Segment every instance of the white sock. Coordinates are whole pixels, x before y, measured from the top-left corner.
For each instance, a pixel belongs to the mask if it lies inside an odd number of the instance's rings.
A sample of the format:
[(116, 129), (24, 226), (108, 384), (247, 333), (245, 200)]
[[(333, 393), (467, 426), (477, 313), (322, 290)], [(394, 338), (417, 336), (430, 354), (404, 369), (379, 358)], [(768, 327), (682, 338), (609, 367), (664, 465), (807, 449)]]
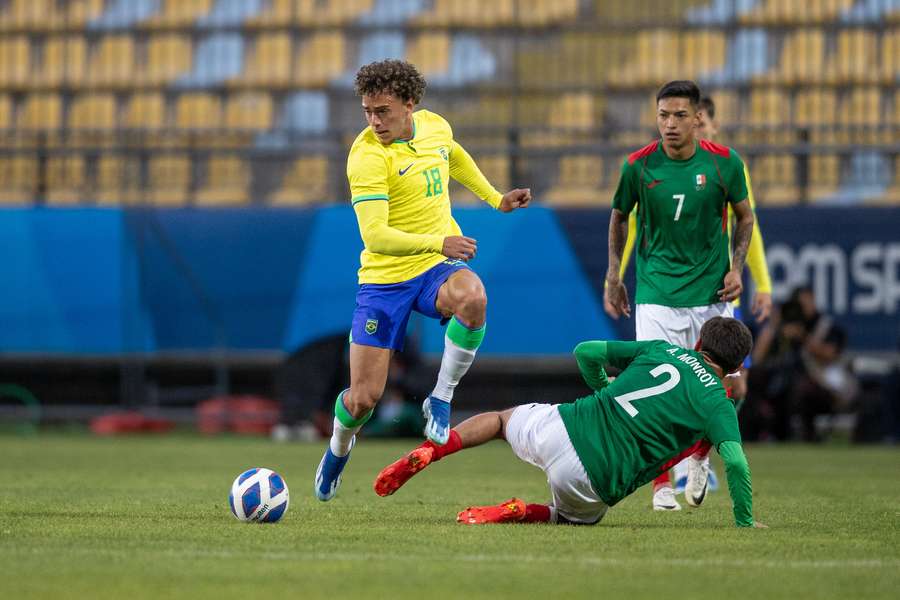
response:
[(346, 456), (350, 451), (354, 435), (360, 430), (362, 426), (347, 428), (335, 417), (333, 423), (333, 433), (329, 443), (331, 451), (335, 456), (340, 457)]
[(454, 343), (449, 337), (445, 334), (445, 346), (436, 385), (430, 396), (432, 396), (447, 402), (451, 402), (456, 386), (468, 370), (476, 355), (476, 351), (463, 348)]

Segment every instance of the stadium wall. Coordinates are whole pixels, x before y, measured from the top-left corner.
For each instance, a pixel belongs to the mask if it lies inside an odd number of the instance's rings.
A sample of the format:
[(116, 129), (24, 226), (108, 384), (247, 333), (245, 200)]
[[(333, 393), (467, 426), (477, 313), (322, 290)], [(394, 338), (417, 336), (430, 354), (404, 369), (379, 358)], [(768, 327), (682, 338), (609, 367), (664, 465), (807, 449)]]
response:
[[(348, 206), (307, 209), (7, 209), (0, 211), (0, 247), (6, 259), (0, 265), (0, 278), (7, 284), (0, 298), (0, 348), (4, 353), (85, 354), (113, 355), (143, 352), (293, 350), (320, 336), (346, 330), (353, 307), (360, 240), (353, 212)], [(482, 208), (459, 209), (454, 212), (465, 233), (479, 240), (479, 256), (473, 264), (488, 288), (490, 331), (482, 350), (487, 355), (563, 355), (584, 338), (627, 338), (633, 335), (633, 321), (611, 322), (602, 311), (602, 280), (606, 265), (607, 210), (535, 208), (502, 217)], [(776, 300), (784, 299), (796, 285), (812, 285), (822, 308), (847, 328), (853, 350), (894, 350), (900, 337), (900, 247), (895, 209), (760, 209)], [(441, 352), (443, 333), (435, 322), (415, 318), (410, 325), (425, 353)]]

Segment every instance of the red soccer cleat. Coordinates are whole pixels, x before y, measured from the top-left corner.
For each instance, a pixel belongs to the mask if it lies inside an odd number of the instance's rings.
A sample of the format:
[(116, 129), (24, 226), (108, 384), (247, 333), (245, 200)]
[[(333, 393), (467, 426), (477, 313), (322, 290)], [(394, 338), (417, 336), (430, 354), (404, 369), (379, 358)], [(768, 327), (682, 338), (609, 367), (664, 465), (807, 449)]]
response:
[(457, 522), (465, 524), (481, 524), (514, 522), (524, 520), (526, 513), (526, 503), (522, 500), (517, 498), (513, 498), (498, 505), (478, 507), (470, 507), (460, 512), (457, 517)]
[(431, 463), (434, 450), (428, 447), (418, 447), (382, 470), (377, 476), (373, 486), (376, 494), (383, 497), (393, 494), (413, 476)]

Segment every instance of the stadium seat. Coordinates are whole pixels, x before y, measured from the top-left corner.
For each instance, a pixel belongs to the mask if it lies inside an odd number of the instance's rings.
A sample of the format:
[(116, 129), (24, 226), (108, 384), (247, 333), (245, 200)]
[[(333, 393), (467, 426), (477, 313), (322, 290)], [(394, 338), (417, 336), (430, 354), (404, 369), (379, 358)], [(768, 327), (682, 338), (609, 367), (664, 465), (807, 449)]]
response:
[(226, 103), (225, 114), (225, 127), (232, 130), (244, 131), (251, 130), (257, 131), (271, 129), (273, 122), (273, 104), (271, 96), (264, 92), (243, 92), (230, 97)]
[(877, 52), (878, 39), (873, 32), (862, 29), (850, 29), (838, 32), (835, 49), (831, 56), (825, 69), (826, 81), (830, 83), (842, 84), (855, 83), (873, 83), (878, 81), (879, 77), (878, 67), (879, 59)]
[(166, 28), (176, 26), (193, 25), (198, 18), (209, 13), (214, 0), (159, 0), (161, 7), (160, 11), (147, 18), (140, 23), (141, 27), (160, 28)]
[(434, 0), (432, 8), (428, 11), (416, 15), (410, 22), (420, 25), (434, 26), (496, 27), (502, 25), (508, 25), (514, 22), (516, 11), (513, 0), (498, 0), (490, 2), (483, 2), (479, 0)]
[(246, 84), (252, 86), (282, 87), (290, 84), (291, 68), (291, 57), (292, 47), (290, 34), (285, 31), (275, 33), (260, 33), (257, 37), (254, 45), (244, 62), (244, 69), (240, 76), (229, 82), (236, 85)]
[[(479, 168), (494, 187), (502, 192), (509, 190), (514, 186), (510, 185), (510, 158), (504, 154), (493, 154), (491, 155), (478, 155), (473, 157)], [(483, 205), (483, 201), (465, 187), (454, 180), (451, 181), (450, 195), (453, 205), (467, 205), (478, 206)]]
[(683, 72), (689, 77), (696, 80), (702, 80), (711, 73), (719, 72), (724, 68), (727, 55), (727, 46), (725, 33), (716, 31), (693, 31), (682, 35), (680, 39), (681, 52), (680, 57)]
[(110, 93), (103, 93), (97, 94), (87, 93), (78, 96), (71, 100), (69, 106), (67, 124), (70, 144), (77, 146), (87, 145), (92, 146), (107, 144), (112, 142), (112, 133), (116, 126), (117, 110), (117, 104), (114, 95)]
[(811, 203), (832, 195), (837, 188), (841, 171), (839, 157), (834, 154), (811, 154), (808, 159), (808, 181), (807, 196)]
[(35, 86), (56, 86), (67, 83), (75, 87), (82, 87), (84, 80), (85, 67), (87, 60), (87, 44), (83, 36), (55, 36), (46, 38), (43, 47), (43, 60), (41, 68), (34, 73), (34, 77), (32, 81)]
[(739, 16), (740, 22), (747, 24), (781, 25), (788, 24), (817, 24), (833, 21), (841, 12), (849, 9), (853, 4), (855, 0), (764, 0), (753, 9), (745, 12)]
[(727, 51), (727, 57), (723, 68), (718, 71), (714, 70), (700, 78), (702, 82), (715, 85), (732, 84), (745, 82), (766, 73), (770, 68), (768, 56), (769, 36), (767, 31), (760, 28), (754, 29), (739, 29), (729, 41)]
[(329, 161), (328, 156), (306, 156), (297, 159), (283, 176), (280, 188), (269, 197), (269, 204), (278, 206), (291, 205), (301, 205), (333, 201), (330, 195)]
[(543, 0), (516, 0), (517, 5), (514, 13), (517, 23), (527, 26), (543, 26), (566, 22), (573, 22), (577, 20), (579, 9), (579, 0), (557, 0), (550, 2)]
[(688, 23), (702, 25), (724, 25), (730, 23), (745, 13), (752, 11), (758, 0), (712, 0), (711, 3), (700, 6), (689, 8), (685, 17)]
[(344, 34), (340, 32), (319, 32), (314, 34), (300, 45), (295, 59), (294, 70), (294, 83), (303, 87), (316, 87), (325, 86), (341, 75), (346, 66), (346, 45)]
[(893, 180), (882, 196), (877, 198), (873, 198), (871, 202), (874, 204), (881, 204), (896, 205), (900, 206), (900, 153), (894, 159), (893, 175), (894, 174)]
[(884, 121), (881, 106), (881, 94), (879, 88), (872, 86), (858, 86), (850, 89), (849, 93), (841, 101), (838, 112), (838, 123), (843, 127), (841, 133), (848, 133), (850, 137), (842, 137), (837, 140), (841, 143), (869, 145), (880, 143), (889, 143), (897, 139), (890, 136), (891, 131), (882, 126)]
[(52, 0), (9, 0), (0, 13), (0, 30), (17, 29), (15, 30), (43, 31), (61, 26), (63, 21), (61, 12), (54, 9)]
[(181, 95), (176, 101), (175, 116), (175, 124), (179, 129), (190, 130), (214, 130), (220, 128), (222, 123), (221, 106), (219, 98), (211, 94), (202, 92), (189, 92)]
[(103, 13), (104, 7), (104, 0), (68, 0), (64, 21), (65, 26), (71, 28), (82, 28), (90, 21), (98, 17)]
[(138, 93), (131, 96), (126, 105), (122, 123), (123, 128), (130, 130), (160, 130), (167, 124), (166, 113), (166, 101), (161, 93)]
[(209, 158), (206, 164), (206, 175), (204, 185), (195, 192), (194, 203), (200, 206), (208, 206), (212, 205), (227, 206), (246, 204), (249, 198), (250, 170), (247, 161), (237, 156), (214, 156)]
[[(878, 55), (880, 58), (880, 82), (896, 86), (900, 78), (900, 28), (895, 28), (890, 30), (886, 29), (882, 34), (881, 41), (881, 48)], [(900, 15), (900, 11), (896, 14)]]
[(13, 35), (0, 38), (0, 86), (7, 87), (24, 85), (29, 81), (31, 69), (31, 50), (28, 37), (24, 35)]
[(62, 124), (62, 101), (59, 95), (54, 93), (32, 93), (27, 96), (19, 109), (17, 125), (21, 130), (58, 130)]
[(755, 199), (760, 206), (789, 205), (800, 201), (800, 192), (797, 182), (797, 157), (791, 154), (780, 154), (759, 156), (749, 164)]
[(6, 94), (0, 94), (0, 132), (12, 128), (13, 124), (13, 103), (11, 97)]
[(237, 33), (214, 33), (203, 38), (195, 47), (192, 70), (188, 73), (178, 78), (174, 84), (178, 87), (207, 87), (216, 85), (238, 76), (242, 72), (244, 39), (242, 35)]
[(156, 155), (150, 158), (148, 168), (148, 186), (144, 193), (144, 199), (152, 205), (177, 206), (187, 204), (189, 197), (189, 191), (193, 177), (191, 160), (186, 153), (173, 153)]
[(434, 73), (431, 78), (431, 83), (460, 86), (477, 81), (490, 80), (496, 74), (497, 61), (478, 36), (460, 33), (453, 36), (451, 46), (448, 71), (444, 74)]
[(816, 144), (834, 143), (834, 138), (837, 115), (837, 100), (835, 91), (830, 88), (819, 89), (812, 88), (798, 91), (795, 97), (792, 122), (795, 127), (806, 128), (809, 132), (809, 142)]
[(95, 185), (92, 196), (96, 203), (103, 205), (126, 205), (140, 202), (143, 194), (141, 187), (141, 172), (139, 160), (135, 157), (116, 152), (112, 153), (101, 154), (95, 163), (96, 171)]
[(450, 62), (450, 35), (446, 32), (424, 32), (408, 45), (406, 59), (415, 65), (427, 79), (436, 74), (448, 72)]
[(187, 35), (180, 33), (162, 33), (150, 37), (147, 43), (146, 52), (146, 61), (139, 78), (142, 84), (154, 86), (168, 83), (190, 71), (192, 63), (192, 41)]
[(282, 26), (291, 23), (296, 10), (294, 0), (270, 0), (263, 8), (262, 10), (248, 17), (244, 21), (244, 25), (248, 27), (261, 27)]
[(841, 12), (839, 21), (843, 23), (858, 24), (867, 23), (876, 24), (886, 20), (890, 20), (892, 11), (896, 14), (900, 15), (900, 0), (860, 0), (849, 8)]
[(544, 192), (541, 197), (547, 204), (556, 205), (582, 205), (607, 206), (612, 198), (600, 196), (598, 192), (602, 189), (603, 167), (603, 161), (600, 156), (592, 155), (564, 155), (559, 160), (558, 176), (555, 185)]
[(777, 69), (771, 72), (758, 76), (754, 80), (758, 82), (766, 81), (782, 83), (790, 85), (801, 83), (820, 83), (824, 77), (825, 36), (822, 29), (801, 29), (785, 36)]
[(659, 82), (669, 80), (671, 75), (684, 67), (679, 60), (679, 41), (678, 34), (672, 29), (657, 28), (650, 30), (642, 30), (637, 34), (631, 58), (622, 64), (611, 69), (609, 81), (612, 85), (628, 87), (639, 85), (659, 85)]
[(794, 139), (794, 130), (788, 127), (791, 106), (789, 97), (780, 89), (771, 87), (754, 88), (749, 97), (749, 115), (746, 111), (742, 123), (749, 125), (751, 129), (739, 132), (735, 140), (740, 147), (749, 144), (781, 144), (788, 143)]
[(94, 46), (90, 51), (90, 56), (85, 74), (85, 84), (92, 86), (96, 85), (113, 86), (126, 86), (135, 82), (135, 53), (133, 37), (129, 34), (111, 34), (98, 39)]
[(46, 164), (46, 203), (51, 204), (76, 204), (84, 202), (85, 196), (85, 161), (82, 155), (68, 155), (48, 157)]
[(244, 24), (244, 22), (261, 14), (264, 4), (263, 0), (217, 0), (208, 13), (200, 16), (196, 21), (197, 27), (219, 27), (238, 26)]
[(120, 29), (132, 26), (158, 12), (160, 7), (159, 0), (111, 0), (105, 10), (98, 16), (88, 22), (88, 28), (95, 30)]
[(0, 204), (27, 204), (33, 202), (37, 192), (38, 170), (38, 162), (32, 153), (27, 156), (10, 156), (0, 155)]
[(296, 0), (296, 6), (294, 10), (294, 23), (301, 25), (326, 25), (346, 24), (352, 22), (362, 15), (372, 10), (374, 0), (328, 0), (324, 2), (320, 0)]
[(403, 25), (411, 18), (426, 11), (429, 3), (427, 0), (374, 0), (371, 10), (359, 16), (357, 22), (362, 25)]

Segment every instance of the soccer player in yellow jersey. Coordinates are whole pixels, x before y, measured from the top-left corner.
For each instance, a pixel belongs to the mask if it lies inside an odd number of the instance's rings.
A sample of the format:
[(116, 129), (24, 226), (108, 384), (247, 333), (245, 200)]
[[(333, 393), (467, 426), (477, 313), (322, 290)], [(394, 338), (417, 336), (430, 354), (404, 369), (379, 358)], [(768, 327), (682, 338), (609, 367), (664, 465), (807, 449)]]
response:
[[(746, 263), (755, 287), (751, 310), (758, 322), (762, 322), (769, 318), (772, 305), (770, 276), (768, 271), (763, 240), (757, 218), (754, 222), (754, 228), (747, 254)], [(676, 491), (684, 487), (688, 503), (694, 506), (701, 504), (706, 492), (709, 471), (708, 448), (706, 452), (700, 452), (678, 464), (675, 469)], [(714, 140), (718, 134), (715, 104), (711, 96), (703, 95), (700, 100), (698, 111), (698, 123), (695, 129), (697, 137), (701, 139)], [(681, 507), (674, 498), (668, 473), (664, 473), (655, 481), (654, 507), (660, 509), (664, 507)], [(731, 398), (739, 405), (745, 399), (747, 390), (746, 373), (749, 362), (749, 355), (739, 373), (728, 377)], [(632, 212), (629, 219), (629, 230), (620, 273), (620, 277), (624, 275), (636, 238), (636, 213)], [(744, 170), (750, 205), (755, 211), (755, 203), (748, 169), (745, 164)], [(734, 301), (736, 318), (740, 319), (740, 299)], [(729, 205), (728, 226), (730, 236), (733, 218), (732, 210)]]
[(334, 432), (316, 473), (315, 492), (320, 501), (330, 500), (335, 494), (357, 433), (371, 415), (385, 388), (392, 351), (402, 349), (411, 310), (447, 322), (445, 346), (436, 386), (423, 405), (428, 443), (444, 446), (451, 439), (449, 424), (451, 400), (456, 386), (470, 366), (485, 334), (487, 296), (480, 278), (466, 265), (477, 253), (477, 240), (464, 236), (452, 216), (448, 188), (451, 176), (494, 208), (505, 213), (528, 206), (531, 199), (530, 189), (514, 189), (502, 195), (488, 182), (466, 150), (454, 140), (451, 126), (440, 116), (426, 110), (413, 111), (422, 98), (427, 83), (412, 64), (398, 60), (387, 60), (364, 65), (355, 76), (355, 93), (360, 96), (368, 127), (358, 135), (349, 152), (347, 171), (353, 204), (364, 245), (359, 272), (359, 289), (351, 327), (350, 363), (351, 387), (338, 395), (335, 405)]

